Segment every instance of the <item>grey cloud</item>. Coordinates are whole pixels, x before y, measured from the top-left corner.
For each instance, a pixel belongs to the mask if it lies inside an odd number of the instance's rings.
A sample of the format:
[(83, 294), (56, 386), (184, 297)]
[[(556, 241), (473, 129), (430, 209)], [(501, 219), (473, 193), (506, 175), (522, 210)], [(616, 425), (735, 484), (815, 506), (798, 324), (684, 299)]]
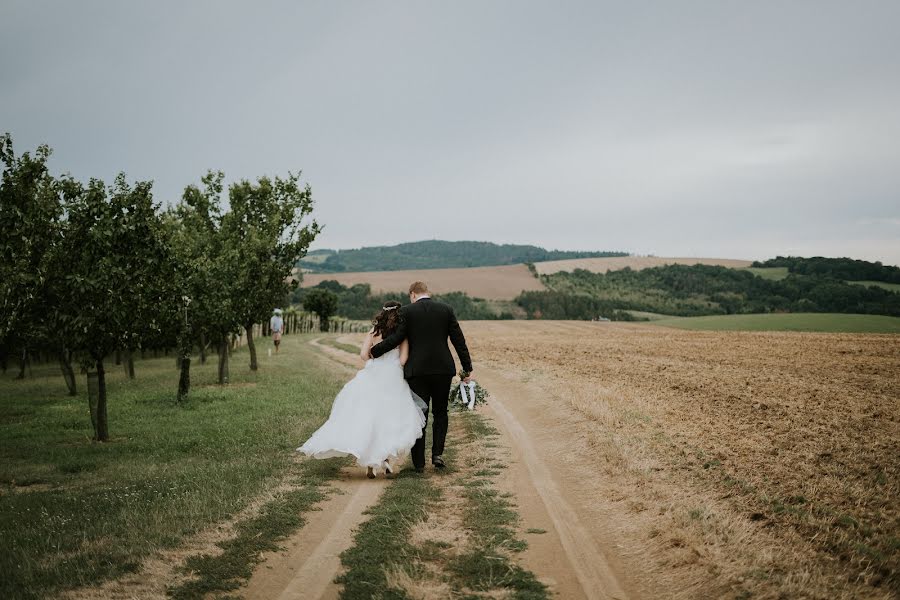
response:
[(302, 169), (315, 190), (318, 218), (327, 225), (318, 246), (347, 247), (431, 238), (526, 242), (561, 248), (622, 249), (645, 253), (761, 258), (791, 252), (853, 256), (900, 263), (900, 171), (900, 76), (900, 4), (890, 1), (709, 2), (261, 2), (5, 2), (0, 11), (0, 129), (12, 131), (19, 151), (45, 141), (55, 148), (54, 165), (81, 177), (111, 177), (121, 169), (134, 178), (154, 178), (157, 198), (170, 203), (208, 168), (222, 168), (230, 179)]

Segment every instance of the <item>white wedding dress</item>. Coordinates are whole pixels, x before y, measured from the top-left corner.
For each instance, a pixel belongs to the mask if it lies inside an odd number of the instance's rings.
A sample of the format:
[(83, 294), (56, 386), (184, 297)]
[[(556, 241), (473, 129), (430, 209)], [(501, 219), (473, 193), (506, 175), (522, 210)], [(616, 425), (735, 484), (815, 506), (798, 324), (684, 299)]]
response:
[(364, 368), (344, 386), (335, 399), (328, 420), (297, 450), (313, 458), (321, 459), (353, 455), (361, 467), (382, 468), (385, 460), (396, 460), (407, 454), (420, 436), (425, 423), (425, 416), (404, 378), (398, 349), (394, 349), (378, 358), (368, 360)]

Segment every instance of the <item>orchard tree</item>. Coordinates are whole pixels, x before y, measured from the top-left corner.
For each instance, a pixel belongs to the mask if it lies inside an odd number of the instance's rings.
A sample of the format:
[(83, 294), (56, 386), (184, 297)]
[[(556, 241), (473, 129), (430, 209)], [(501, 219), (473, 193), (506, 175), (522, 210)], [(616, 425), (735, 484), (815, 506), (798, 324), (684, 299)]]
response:
[[(43, 348), (60, 357), (64, 374), (71, 371), (66, 350), (57, 340), (50, 325), (54, 306), (49, 302), (52, 279), (60, 266), (53, 261), (61, 239), (63, 210), (60, 184), (49, 173), (46, 163), (52, 151), (45, 145), (38, 146), (33, 156), (27, 152), (16, 158), (10, 134), (0, 135), (0, 160), (3, 164), (2, 180), (0, 180), (0, 316), (0, 344), (7, 353), (12, 347), (21, 352), (22, 376), (29, 349)], [(74, 395), (74, 378), (69, 388)]]
[(199, 343), (202, 353), (208, 339), (216, 344), (219, 352), (218, 379), (220, 384), (228, 382), (228, 345), (232, 334), (238, 331), (240, 324), (230, 283), (238, 276), (237, 254), (222, 231), (222, 214), (220, 206), (220, 197), (223, 190), (223, 173), (210, 171), (202, 179), (202, 188), (191, 184), (185, 188), (181, 202), (167, 214), (167, 221), (173, 251), (177, 258), (176, 283), (181, 295), (181, 308), (178, 349), (182, 370), (178, 394), (182, 397), (189, 387), (189, 361), (191, 349), (195, 340)]
[(303, 303), (305, 311), (316, 313), (320, 320), (320, 331), (328, 331), (328, 324), (330, 317), (336, 313), (338, 302), (338, 296), (333, 292), (329, 290), (320, 288), (312, 288), (304, 296)]
[(231, 248), (237, 251), (237, 277), (229, 282), (240, 323), (246, 331), (251, 370), (258, 370), (257, 357), (252, 326), (270, 317), (272, 311), (298, 283), (291, 276), (295, 266), (306, 253), (311, 243), (320, 231), (319, 225), (310, 218), (313, 207), (311, 188), (299, 184), (300, 174), (289, 174), (286, 179), (261, 177), (254, 183), (244, 180), (229, 186), (230, 211), (222, 218), (222, 230)]
[[(200, 338), (202, 347), (207, 336), (219, 346), (219, 383), (227, 383), (230, 337), (242, 328), (247, 330), (251, 369), (256, 370), (258, 365), (252, 332), (254, 324), (268, 318), (273, 306), (282, 300), (294, 284), (290, 276), (295, 263), (303, 256), (320, 229), (311, 218), (312, 203), (310, 187), (299, 185), (299, 175), (289, 174), (287, 179), (262, 177), (255, 183), (242, 181), (229, 187), (229, 212), (223, 212), (221, 207), (223, 173), (211, 171), (204, 176), (200, 187), (192, 185), (185, 189), (181, 202), (167, 215), (172, 242), (179, 264), (176, 279), (184, 297), (180, 356), (187, 357), (191, 348), (190, 340)], [(182, 361), (182, 381), (186, 378)]]
[(171, 327), (175, 292), (172, 286), (173, 262), (162, 229), (162, 222), (152, 199), (150, 182), (127, 183), (124, 174), (120, 174), (108, 191), (101, 180), (93, 179), (85, 186), (71, 179), (67, 181), (66, 228), (61, 254), (66, 257), (65, 281), (67, 293), (61, 300), (61, 311), (71, 319), (67, 330), (72, 346), (83, 349), (86, 354), (85, 367), (96, 369), (98, 388), (96, 409), (92, 411), (96, 441), (108, 441), (107, 399), (104, 358), (118, 348), (136, 348), (149, 339), (160, 343)]

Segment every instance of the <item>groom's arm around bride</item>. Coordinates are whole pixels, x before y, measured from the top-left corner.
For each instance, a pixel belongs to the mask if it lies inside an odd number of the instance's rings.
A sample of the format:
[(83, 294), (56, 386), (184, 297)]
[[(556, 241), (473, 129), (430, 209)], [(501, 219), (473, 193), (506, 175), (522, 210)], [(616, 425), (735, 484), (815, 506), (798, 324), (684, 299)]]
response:
[(455, 364), (447, 343), (448, 338), (455, 349), (463, 370), (471, 373), (472, 367), (471, 359), (464, 335), (453, 310), (449, 305), (432, 300), (425, 284), (419, 281), (410, 286), (410, 304), (401, 308), (402, 319), (398, 330), (371, 348), (371, 357), (376, 358), (399, 346), (404, 339), (409, 341), (410, 354), (405, 369), (405, 378), (427, 375), (447, 375), (452, 376), (456, 374)]
[[(454, 347), (464, 370), (471, 373), (472, 365), (465, 338), (452, 308), (446, 304), (432, 300), (425, 284), (421, 282), (415, 282), (410, 286), (409, 295), (412, 303), (401, 308), (401, 323), (396, 331), (371, 349), (372, 358), (376, 358), (397, 347), (404, 339), (408, 340), (409, 355), (403, 371), (411, 390), (425, 403), (426, 424), (429, 405), (433, 415), (432, 462), (438, 470), (444, 468), (445, 464), (442, 457), (448, 425), (448, 405), (451, 382), (455, 372), (455, 363), (448, 345), (448, 338)], [(412, 459), (417, 472), (422, 472), (425, 464), (424, 429), (423, 434), (416, 442), (411, 451)]]

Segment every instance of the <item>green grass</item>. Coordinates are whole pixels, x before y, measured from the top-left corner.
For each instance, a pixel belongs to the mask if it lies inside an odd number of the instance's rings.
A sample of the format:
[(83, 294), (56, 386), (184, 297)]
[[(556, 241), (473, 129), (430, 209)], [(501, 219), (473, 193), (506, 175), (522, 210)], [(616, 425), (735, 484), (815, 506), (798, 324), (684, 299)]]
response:
[(659, 313), (649, 312), (645, 311), (629, 310), (624, 310), (624, 312), (628, 313), (639, 319), (643, 320), (652, 321), (656, 321), (664, 319), (668, 319), (672, 318), (671, 315), (667, 315)]
[(355, 538), (353, 547), (342, 553), (341, 558), (346, 570), (337, 580), (343, 587), (340, 597), (345, 600), (367, 600), (371, 598), (381, 598), (385, 600), (407, 598), (402, 591), (388, 587), (385, 569), (398, 565), (406, 566), (410, 559), (419, 555), (419, 551), (409, 543), (410, 529), (425, 517), (430, 508), (440, 499), (440, 493), (427, 478), (407, 469), (401, 472), (393, 483), (385, 489), (380, 500), (368, 513), (373, 516), (361, 526)]
[(839, 332), (844, 333), (900, 333), (900, 318), (887, 316), (831, 313), (773, 313), (763, 314), (720, 315), (695, 317), (674, 317), (653, 321), (652, 325), (694, 330), (751, 331)]
[(787, 267), (764, 267), (760, 268), (748, 267), (744, 269), (764, 279), (773, 280), (779, 280), (784, 279), (788, 276), (789, 272)]
[(871, 286), (880, 287), (889, 291), (897, 293), (900, 293), (900, 284), (877, 281), (847, 281), (847, 283), (857, 285), (862, 285), (867, 287)]
[(298, 470), (300, 475), (297, 488), (281, 494), (265, 505), (259, 515), (238, 524), (236, 537), (219, 544), (221, 552), (190, 557), (183, 569), (194, 576), (184, 583), (168, 591), (170, 596), (177, 599), (205, 598), (212, 593), (234, 590), (251, 577), (255, 566), (260, 562), (262, 552), (278, 550), (278, 543), (305, 523), (304, 513), (310, 510), (315, 503), (326, 498), (325, 484), (337, 476), (345, 461), (307, 461)]
[[(136, 361), (137, 379), (127, 380), (122, 369), (108, 365), (110, 443), (93, 443), (83, 376), (79, 377), (79, 396), (67, 397), (57, 366), (34, 366), (34, 377), (15, 382), (11, 371), (0, 379), (0, 536), (4, 542), (0, 560), (0, 598), (39, 598), (137, 571), (142, 560), (158, 549), (176, 546), (181, 540), (214, 523), (231, 518), (268, 487), (288, 476), (299, 476), (292, 450), (326, 418), (332, 399), (342, 384), (340, 375), (324, 370), (304, 343), (310, 336), (285, 336), (280, 356), (260, 356), (260, 372), (250, 373), (246, 354), (239, 351), (232, 357), (230, 386), (215, 386), (215, 358), (192, 368), (192, 393), (181, 406), (174, 402), (178, 375), (172, 358)], [(225, 553), (242, 557), (229, 566), (206, 564), (209, 572), (200, 574), (208, 588), (227, 588), (232, 577), (245, 574), (247, 558), (299, 522), (286, 522), (275, 504), (264, 509), (256, 523), (238, 526), (260, 538), (258, 546)], [(317, 486), (331, 475), (322, 470), (294, 497), (281, 499), (298, 510), (309, 505), (319, 492)]]
[(358, 356), (362, 348), (360, 346), (339, 342), (337, 341), (336, 337), (326, 337), (321, 339), (321, 343)]
[[(469, 531), (473, 541), (470, 552), (456, 557), (450, 562), (449, 569), (455, 579), (454, 589), (464, 588), (489, 593), (493, 590), (508, 591), (512, 598), (534, 600), (549, 598), (548, 589), (529, 571), (521, 567), (509, 553), (523, 551), (528, 545), (518, 537), (519, 517), (510, 498), (500, 493), (494, 485), (494, 480), (500, 471), (496, 469), (483, 469), (461, 477), (463, 492), (468, 504), (464, 524)], [(459, 413), (457, 421), (464, 426), (468, 443), (478, 440), (496, 441), (500, 434), (486, 418), (476, 412)]]
[[(522, 568), (510, 554), (524, 549), (527, 545), (517, 536), (518, 516), (508, 494), (500, 494), (494, 486), (494, 478), (505, 465), (494, 461), (492, 468), (462, 469), (459, 461), (469, 458), (468, 444), (480, 439), (493, 439), (499, 434), (482, 415), (471, 412), (451, 413), (451, 429), (462, 430), (462, 436), (449, 442), (444, 455), (449, 467), (441, 473), (427, 469), (423, 476), (404, 470), (395, 482), (386, 489), (379, 502), (369, 511), (372, 516), (357, 532), (354, 546), (341, 556), (346, 572), (337, 579), (344, 587), (340, 598), (347, 600), (408, 598), (403, 590), (389, 587), (386, 572), (402, 570), (415, 581), (439, 581), (461, 598), (473, 598), (500, 593), (502, 597), (535, 600), (548, 598), (547, 588), (530, 572)], [(415, 546), (410, 541), (410, 532), (434, 511), (449, 510), (448, 506), (459, 506), (461, 501), (463, 505), (462, 522), (471, 541), (466, 548), (455, 548), (444, 542)], [(435, 485), (442, 478), (449, 478), (449, 486)], [(460, 498), (445, 498), (447, 492), (460, 494)], [(542, 530), (528, 530), (535, 533), (546, 533)]]

